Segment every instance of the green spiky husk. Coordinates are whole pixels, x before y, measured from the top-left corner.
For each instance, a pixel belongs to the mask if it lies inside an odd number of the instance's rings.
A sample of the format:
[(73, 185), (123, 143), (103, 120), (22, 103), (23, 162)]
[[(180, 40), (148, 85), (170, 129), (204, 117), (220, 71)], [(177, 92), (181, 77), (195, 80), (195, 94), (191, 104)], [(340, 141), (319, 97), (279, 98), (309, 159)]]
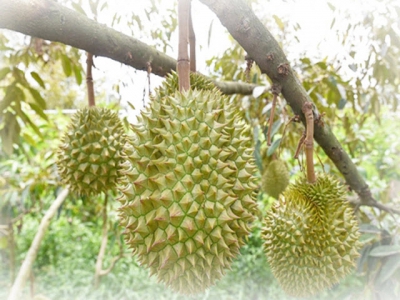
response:
[(309, 184), (304, 177), (289, 186), (267, 214), (264, 225), (263, 234), (265, 241), (265, 250), (273, 273), (285, 292), (292, 296), (303, 297), (313, 295), (333, 285), (350, 273), (354, 266), (354, 262), (357, 257), (360, 248), (358, 226), (352, 210), (345, 198), (345, 189), (337, 180), (327, 174), (319, 174), (316, 184)]
[(288, 170), (284, 161), (280, 160), (274, 160), (269, 163), (267, 167), (262, 176), (261, 185), (264, 192), (278, 200), (279, 195), (285, 190), (289, 183), (290, 175)]
[[(155, 94), (152, 98), (160, 99), (166, 96), (173, 95), (179, 88), (178, 76), (176, 72), (172, 71), (172, 72), (168, 74), (163, 82), (159, 87), (155, 89)], [(191, 89), (203, 90), (207, 90), (211, 91), (213, 90), (217, 91), (218, 90), (212, 81), (207, 78), (203, 75), (196, 73), (190, 72), (190, 81)]]
[(215, 91), (199, 91), (195, 90), (182, 94), (178, 92), (172, 96), (151, 102), (149, 107), (141, 115), (138, 125), (133, 125), (134, 137), (131, 144), (125, 150), (130, 162), (125, 164), (126, 179), (120, 189), (123, 194), (119, 200), (122, 205), (119, 210), (121, 225), (126, 228), (126, 242), (138, 257), (140, 263), (150, 269), (150, 273), (176, 291), (185, 294), (193, 294), (202, 292), (217, 281), (230, 266), (249, 233), (249, 225), (256, 209), (255, 196), (255, 167), (250, 147), (251, 141), (249, 127), (236, 118), (237, 114), (227, 98)]
[(115, 189), (117, 184), (117, 180), (120, 176), (120, 165), (124, 159), (122, 153), (126, 138), (123, 126), (116, 113), (108, 109), (93, 107), (77, 111), (72, 117), (71, 121), (63, 137), (57, 154), (58, 156), (57, 164), (60, 177), (64, 184), (69, 184), (72, 191), (82, 195), (91, 195)]

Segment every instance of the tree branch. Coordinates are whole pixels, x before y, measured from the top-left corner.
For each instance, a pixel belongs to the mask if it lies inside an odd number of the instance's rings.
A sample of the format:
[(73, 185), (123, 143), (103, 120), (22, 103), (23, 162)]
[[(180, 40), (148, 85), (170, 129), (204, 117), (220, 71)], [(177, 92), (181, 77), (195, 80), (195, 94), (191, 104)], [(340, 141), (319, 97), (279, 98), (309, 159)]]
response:
[(154, 74), (164, 76), (169, 72), (176, 69), (176, 60), (136, 39), (128, 36), (90, 19), (83, 15), (75, 11), (61, 5), (55, 1), (45, 0), (14, 0), (12, 1), (0, 1), (0, 28), (5, 28), (44, 39), (63, 43), (86, 51), (96, 56), (104, 56), (133, 67), (140, 70), (147, 71), (147, 63), (151, 63)]
[[(173, 58), (140, 41), (90, 19), (82, 14), (67, 8), (54, 1), (46, 0), (14, 0), (12, 1), (0, 1), (0, 27), (43, 39), (61, 43), (84, 50), (96, 56), (106, 57), (135, 68), (139, 70), (147, 71), (150, 63), (151, 67), (151, 72), (156, 75), (163, 76), (167, 75), (171, 70), (176, 70), (177, 61)], [(251, 94), (255, 86), (243, 83), (223, 82), (216, 82), (217, 87), (221, 90), (221, 92), (228, 95), (236, 93), (246, 95)]]
[[(210, 8), (217, 16), (221, 22), (228, 30), (233, 37), (244, 49), (247, 53), (258, 65), (262, 73), (267, 74), (274, 84), (280, 84), (282, 88), (281, 92), (291, 107), (295, 115), (300, 115), (303, 123), (305, 124), (304, 114), (302, 112), (302, 107), (305, 102), (313, 102), (293, 72), (284, 53), (275, 39), (256, 16), (249, 5), (244, 0), (199, 0), (204, 4)], [(374, 206), (378, 205), (376, 200), (372, 196), (368, 186), (358, 171), (356, 167), (331, 130), (327, 125), (319, 124), (315, 124), (314, 133), (314, 138), (343, 175), (347, 183), (358, 195), (363, 205)]]

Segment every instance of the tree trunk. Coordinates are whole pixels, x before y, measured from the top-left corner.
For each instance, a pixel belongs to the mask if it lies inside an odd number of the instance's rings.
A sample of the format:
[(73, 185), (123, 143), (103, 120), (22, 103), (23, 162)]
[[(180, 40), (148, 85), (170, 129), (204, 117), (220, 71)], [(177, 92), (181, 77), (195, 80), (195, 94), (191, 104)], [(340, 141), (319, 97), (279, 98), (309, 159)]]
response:
[(21, 293), (27, 278), (30, 275), (32, 266), (35, 260), (41, 243), (52, 218), (55, 214), (57, 210), (65, 200), (69, 192), (67, 188), (60, 193), (54, 202), (53, 202), (41, 221), (38, 230), (30, 247), (23, 262), (16, 279), (13, 285), (10, 293), (7, 300), (16, 300), (21, 299), (20, 296)]

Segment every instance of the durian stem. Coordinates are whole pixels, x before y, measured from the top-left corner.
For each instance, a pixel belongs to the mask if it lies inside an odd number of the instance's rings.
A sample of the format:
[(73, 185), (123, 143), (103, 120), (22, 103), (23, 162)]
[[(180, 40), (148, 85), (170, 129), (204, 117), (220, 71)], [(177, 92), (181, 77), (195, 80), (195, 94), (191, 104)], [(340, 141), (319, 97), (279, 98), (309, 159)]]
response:
[(306, 137), (304, 141), (306, 158), (307, 180), (310, 183), (316, 183), (316, 177), (314, 169), (313, 153), (314, 133), (314, 120), (312, 108), (312, 102), (305, 102), (302, 107), (302, 110), (305, 116), (306, 120)]
[(87, 53), (87, 61), (86, 59), (87, 67), (87, 74), (86, 78), (88, 97), (88, 106), (90, 107), (95, 106), (95, 102), (94, 89), (92, 73), (93, 59), (93, 54), (88, 52)]
[(194, 30), (193, 26), (192, 17), (191, 0), (189, 2), (189, 35), (190, 55), (190, 71), (192, 72), (196, 72), (196, 39)]
[(190, 64), (188, 52), (189, 20), (190, 4), (190, 0), (178, 0), (178, 15), (179, 37), (179, 45), (178, 54), (177, 69), (179, 85), (179, 91), (184, 91), (190, 89)]

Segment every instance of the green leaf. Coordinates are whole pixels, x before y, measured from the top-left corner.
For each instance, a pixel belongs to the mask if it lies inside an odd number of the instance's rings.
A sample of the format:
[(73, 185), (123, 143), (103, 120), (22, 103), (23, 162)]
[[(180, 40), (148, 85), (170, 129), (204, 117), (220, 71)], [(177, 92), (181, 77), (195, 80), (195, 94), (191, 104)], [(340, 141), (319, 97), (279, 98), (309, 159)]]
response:
[(39, 129), (31, 120), (21, 109), (20, 106), (19, 108), (15, 108), (15, 110), (18, 115), (23, 121), (26, 124), (30, 126), (34, 130), (37, 135), (43, 139), (43, 136)]
[(43, 81), (39, 75), (39, 74), (33, 71), (30, 73), (33, 79), (43, 88), (45, 88), (45, 85)]
[(214, 25), (214, 20), (212, 20), (210, 24), (210, 27), (208, 29), (208, 34), (207, 43), (207, 47), (211, 48), (210, 47), (211, 38), (213, 23)]
[(341, 98), (337, 106), (339, 110), (343, 109), (345, 106), (347, 102), (347, 100), (343, 98)]
[(132, 110), (136, 110), (136, 109), (133, 104), (129, 101), (127, 101), (127, 103)]
[(6, 76), (9, 72), (10, 74), (11, 69), (9, 67), (5, 67), (5, 68), (0, 69), (0, 80), (3, 80)]
[(8, 86), (6, 90), (6, 93), (3, 99), (1, 100), (0, 101), (0, 114), (6, 109), (7, 109), (12, 102), (16, 97), (15, 98), (15, 93), (14, 89), (17, 87), (13, 84), (9, 86)]
[(279, 129), (281, 127), (282, 123), (281, 119), (279, 119), (273, 123), (271, 131), (271, 137), (275, 135)]
[(377, 226), (370, 224), (364, 223), (359, 226), (359, 231), (363, 233), (369, 233), (380, 234), (381, 232), (381, 228), (380, 230)]
[(37, 145), (36, 140), (30, 135), (26, 133), (23, 133), (22, 136), (25, 141), (30, 145), (33, 147), (36, 147)]
[(72, 68), (70, 59), (64, 54), (62, 54), (61, 57), (63, 70), (65, 74), (67, 77), (71, 76), (72, 72)]
[(328, 5), (331, 10), (334, 11), (336, 10), (336, 7), (329, 2), (327, 2)]
[(279, 146), (281, 141), (281, 138), (274, 140), (272, 144), (268, 149), (267, 151), (267, 155), (268, 157), (272, 155)]
[(78, 12), (86, 16), (86, 14), (82, 7), (78, 4), (73, 2), (72, 3), (72, 7)]
[(364, 247), (363, 247), (361, 251), (359, 259), (357, 261), (356, 272), (360, 274), (362, 273), (364, 269), (364, 265), (366, 262), (372, 247), (372, 245), (368, 245)]
[(42, 96), (40, 94), (37, 90), (33, 88), (29, 88), (29, 90), (34, 99), (41, 109), (46, 109), (46, 103)]
[(388, 258), (386, 262), (383, 265), (380, 272), (378, 280), (378, 283), (382, 284), (394, 275), (395, 272), (400, 269), (400, 254), (396, 254)]
[(97, 14), (97, 6), (98, 8), (99, 1), (94, 1), (90, 0), (89, 3), (91, 10), (92, 13), (94, 13), (92, 14), (96, 16)]
[(36, 103), (28, 102), (30, 103), (28, 103), (33, 110), (40, 116), (45, 120), (48, 121), (48, 117), (47, 116), (44, 112), (44, 110), (39, 107)]
[(13, 144), (18, 142), (19, 137), (20, 133), (20, 127), (16, 119), (15, 115), (9, 112), (4, 116), (4, 121), (5, 125), (0, 131), (1, 142), (3, 150), (6, 154), (11, 155), (13, 151)]
[(375, 247), (370, 253), (369, 255), (373, 257), (384, 257), (397, 254), (400, 253), (400, 245), (383, 245), (381, 246)]
[(82, 81), (82, 74), (81, 69), (78, 65), (74, 65), (73, 70), (74, 68), (74, 73), (76, 81), (78, 85), (81, 85)]
[(254, 155), (256, 164), (260, 171), (263, 171), (262, 164), (261, 147), (261, 142), (262, 141), (258, 140), (255, 146), (255, 148)]
[(280, 30), (284, 30), (284, 24), (280, 18), (278, 16), (274, 15), (273, 16), (273, 17), (276, 23), (280, 29)]

